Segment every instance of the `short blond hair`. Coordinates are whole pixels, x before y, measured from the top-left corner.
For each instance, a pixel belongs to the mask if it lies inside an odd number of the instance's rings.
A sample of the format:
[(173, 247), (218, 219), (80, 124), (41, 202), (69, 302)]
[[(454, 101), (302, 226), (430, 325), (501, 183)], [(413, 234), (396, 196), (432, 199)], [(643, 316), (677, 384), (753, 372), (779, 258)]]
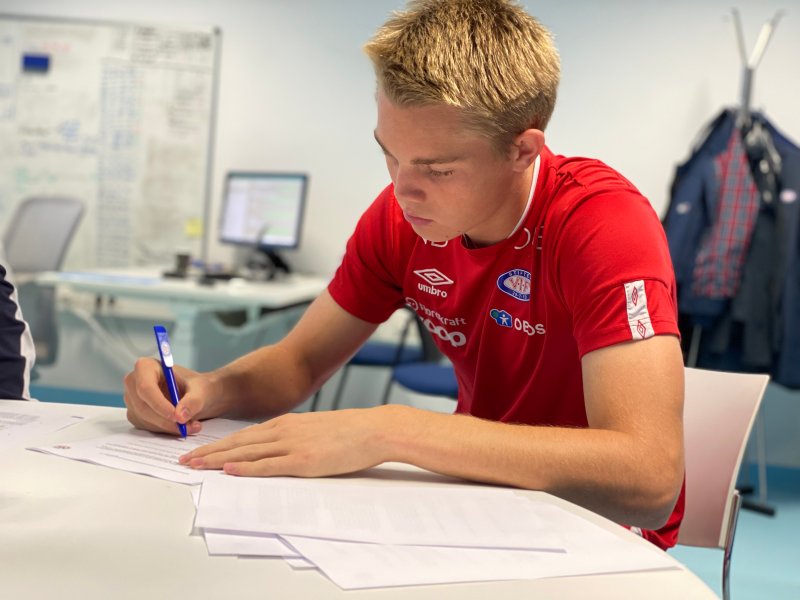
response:
[(550, 32), (513, 0), (411, 0), (405, 10), (393, 14), (363, 48), (374, 64), (379, 87), (393, 103), (403, 106), (417, 106), (440, 103), (463, 109), (467, 126), (495, 141), (504, 150), (517, 134), (529, 128), (544, 130), (553, 112), (560, 74), (560, 62)]

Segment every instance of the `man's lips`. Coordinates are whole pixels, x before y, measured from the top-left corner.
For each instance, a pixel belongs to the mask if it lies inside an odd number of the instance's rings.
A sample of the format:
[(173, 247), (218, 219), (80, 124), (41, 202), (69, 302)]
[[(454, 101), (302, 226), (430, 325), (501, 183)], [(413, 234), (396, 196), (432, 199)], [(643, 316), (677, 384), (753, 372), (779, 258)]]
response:
[(414, 225), (421, 226), (429, 224), (433, 222), (432, 220), (419, 217), (413, 215), (405, 211), (403, 211), (404, 217), (410, 224)]

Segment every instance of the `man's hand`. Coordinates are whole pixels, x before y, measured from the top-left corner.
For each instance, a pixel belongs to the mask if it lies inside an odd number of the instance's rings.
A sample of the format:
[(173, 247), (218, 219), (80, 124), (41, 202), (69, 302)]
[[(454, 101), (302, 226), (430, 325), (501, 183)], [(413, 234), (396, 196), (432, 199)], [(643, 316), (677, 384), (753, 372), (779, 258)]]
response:
[(189, 434), (197, 434), (202, 427), (198, 419), (213, 394), (212, 387), (208, 377), (193, 371), (180, 367), (175, 367), (174, 371), (181, 398), (177, 407), (173, 407), (168, 397), (164, 378), (161, 366), (157, 360), (143, 357), (137, 361), (133, 370), (124, 377), (125, 390), (124, 399), (127, 409), (127, 418), (136, 428), (159, 432), (178, 434), (176, 423), (185, 423)]
[(391, 423), (391, 406), (382, 406), (368, 409), (356, 409), (322, 412), (285, 414), (260, 424), (248, 427), (221, 440), (198, 448), (180, 458), (181, 463), (197, 469), (223, 469), (227, 474), (243, 476), (285, 476), (318, 477), (349, 473), (372, 467), (389, 459), (381, 443), (383, 433)]

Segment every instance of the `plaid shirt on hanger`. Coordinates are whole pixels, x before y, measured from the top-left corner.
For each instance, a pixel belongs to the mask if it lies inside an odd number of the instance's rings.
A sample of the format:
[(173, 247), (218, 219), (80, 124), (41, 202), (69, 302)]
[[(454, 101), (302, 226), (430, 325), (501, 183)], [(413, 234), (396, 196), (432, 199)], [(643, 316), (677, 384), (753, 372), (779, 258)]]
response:
[(701, 243), (694, 266), (692, 290), (697, 296), (718, 299), (733, 298), (738, 290), (741, 279), (741, 271), (750, 242), (759, 210), (760, 195), (754, 181), (739, 129), (734, 129), (726, 150), (714, 158), (715, 174), (720, 185), (713, 224)]

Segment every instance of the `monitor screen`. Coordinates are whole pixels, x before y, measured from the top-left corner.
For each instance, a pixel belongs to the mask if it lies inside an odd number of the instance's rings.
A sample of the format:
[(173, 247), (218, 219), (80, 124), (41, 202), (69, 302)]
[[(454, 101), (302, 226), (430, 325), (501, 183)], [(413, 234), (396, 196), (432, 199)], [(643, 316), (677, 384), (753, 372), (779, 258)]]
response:
[(300, 240), (308, 177), (305, 173), (232, 172), (227, 175), (220, 224), (220, 242), (252, 246), (266, 249), (297, 248)]

